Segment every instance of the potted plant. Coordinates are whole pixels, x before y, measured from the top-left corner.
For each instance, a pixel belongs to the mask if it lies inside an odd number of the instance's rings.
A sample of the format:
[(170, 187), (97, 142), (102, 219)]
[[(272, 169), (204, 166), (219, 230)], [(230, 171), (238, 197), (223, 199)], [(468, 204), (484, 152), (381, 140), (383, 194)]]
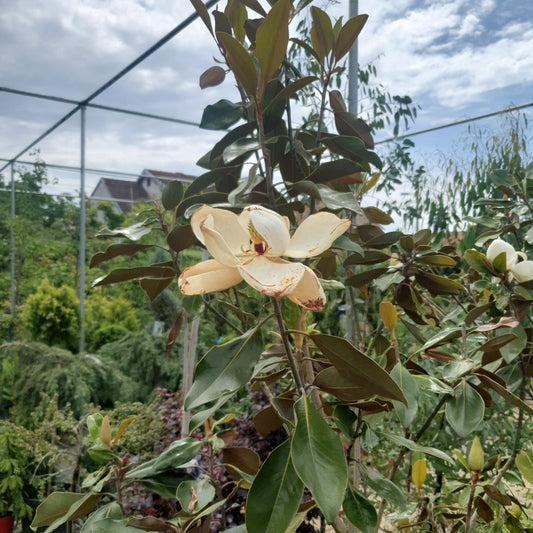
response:
[(27, 469), (29, 456), (27, 448), (20, 447), (19, 438), (15, 430), (16, 426), (8, 422), (3, 422), (0, 426), (0, 533), (12, 533), (13, 523), (32, 514), (32, 509), (26, 502), (28, 484), (31, 484), (31, 473), (28, 477)]

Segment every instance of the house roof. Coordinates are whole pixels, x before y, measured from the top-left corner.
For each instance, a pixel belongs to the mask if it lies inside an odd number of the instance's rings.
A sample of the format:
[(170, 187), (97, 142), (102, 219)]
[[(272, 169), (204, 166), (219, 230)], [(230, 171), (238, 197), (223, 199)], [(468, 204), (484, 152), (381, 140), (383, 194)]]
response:
[(115, 202), (123, 213), (129, 213), (132, 209), (132, 204), (139, 200), (148, 199), (148, 195), (146, 191), (138, 181), (128, 181), (120, 179), (105, 178), (101, 178), (97, 188), (103, 185), (109, 194), (109, 198), (101, 198), (95, 197), (96, 188), (92, 196), (95, 200), (107, 200)]
[(144, 169), (139, 177), (152, 177), (164, 181), (178, 180), (184, 182), (192, 182), (195, 178), (195, 176), (185, 174), (181, 173), (173, 173), (154, 170), (148, 169)]

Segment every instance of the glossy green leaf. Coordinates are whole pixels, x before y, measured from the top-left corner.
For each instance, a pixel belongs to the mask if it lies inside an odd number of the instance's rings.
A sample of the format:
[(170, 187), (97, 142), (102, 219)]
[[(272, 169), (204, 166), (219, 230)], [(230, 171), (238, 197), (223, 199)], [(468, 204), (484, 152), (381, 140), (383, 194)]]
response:
[(488, 387), (496, 392), (511, 404), (533, 416), (533, 407), (514, 394), (497, 380), (492, 378), (497, 376), (491, 377), (490, 373), (481, 371), (483, 370), (481, 369), (476, 374), (484, 386)]
[(437, 448), (420, 445), (404, 437), (385, 431), (377, 431), (376, 433), (382, 437), (387, 439), (399, 446), (402, 446), (410, 450), (432, 456), (441, 459), (450, 463), (450, 464), (454, 464), (454, 459), (446, 453), (439, 450)]
[(433, 376), (426, 375), (420, 374), (422, 375), (412, 375), (412, 378), (416, 383), (419, 389), (428, 392), (438, 394), (446, 394), (453, 395), (453, 389), (448, 385), (444, 382)]
[(453, 327), (446, 328), (440, 331), (428, 340), (418, 351), (423, 351), (429, 348), (443, 345), (449, 342), (462, 336), (462, 328), (453, 326)]
[(454, 396), (449, 398), (446, 403), (446, 407), (445, 411), (447, 420), (456, 433), (463, 437), (469, 436), (479, 425), (483, 420), (485, 409), (485, 405), (481, 396), (474, 388), (468, 385), (467, 381), (464, 379), (454, 388)]
[(307, 397), (303, 396), (295, 403), (295, 410), (297, 421), (291, 445), (291, 453), (295, 470), (304, 483), (310, 490), (318, 506), (322, 511), (328, 523), (332, 523), (335, 519), (342, 504), (347, 481), (347, 467), (342, 444), (339, 438), (317, 411)]
[(147, 226), (145, 221), (144, 221), (125, 228), (120, 228), (112, 230), (107, 228), (104, 228), (95, 236), (100, 237), (123, 237), (135, 241), (146, 235), (152, 231), (151, 227)]
[(173, 210), (181, 202), (184, 193), (184, 189), (183, 182), (179, 180), (173, 180), (168, 182), (163, 189), (161, 196), (161, 202), (163, 206), (166, 210)]
[(278, 102), (284, 99), (286, 99), (294, 95), (300, 90), (319, 78), (315, 76), (305, 76), (294, 81), (290, 83), (279, 92), (269, 103), (265, 111)]
[(406, 504), (404, 495), (401, 489), (394, 483), (377, 471), (370, 467), (363, 467), (361, 469), (362, 474), (365, 475), (369, 487), (376, 492), (379, 496), (395, 506), (404, 509)]
[(309, 177), (310, 180), (316, 183), (324, 183), (360, 172), (362, 169), (360, 165), (348, 159), (335, 159), (337, 160), (323, 162), (315, 169)]
[(390, 260), (391, 256), (390, 254), (376, 250), (367, 250), (362, 254), (356, 253), (348, 256), (344, 262), (344, 266), (357, 265), (369, 265), (378, 264)]
[(353, 438), (355, 434), (355, 424), (357, 420), (357, 416), (352, 409), (345, 405), (337, 405), (334, 410), (333, 414), (337, 427), (349, 438)]
[(529, 483), (533, 485), (533, 452), (521, 451), (516, 458), (516, 464), (519, 470), (522, 475)]
[(485, 255), (478, 251), (473, 249), (470, 249), (465, 252), (463, 257), (471, 268), (481, 273), (491, 274), (495, 274), (494, 270), (491, 263)]
[(211, 22), (207, 8), (202, 0), (190, 0), (194, 8), (208, 29), (212, 35), (213, 34), (213, 30)]
[(313, 21), (311, 32), (311, 41), (313, 48), (321, 60), (331, 51), (333, 44), (333, 30), (331, 21), (327, 13), (313, 5), (311, 9), (311, 13)]
[(388, 247), (398, 242), (402, 235), (402, 233), (398, 231), (393, 231), (378, 235), (370, 239), (365, 241), (365, 246), (370, 248), (381, 249)]
[(278, 0), (266, 16), (263, 22), (256, 33), (255, 55), (262, 74), (263, 83), (266, 85), (272, 78), (274, 74), (280, 66), (285, 56), (289, 37), (288, 24), (291, 5), (289, 0)]
[(65, 492), (54, 492), (47, 497), (37, 508), (31, 526), (33, 528), (48, 526), (45, 532), (49, 533), (67, 521), (74, 520), (90, 513), (103, 495), (91, 493), (91, 492), (84, 494)]
[(247, 383), (252, 375), (254, 367), (262, 353), (262, 341), (261, 336), (257, 329), (253, 329), (238, 337), (224, 344), (212, 347), (196, 365), (193, 385), (186, 398), (185, 406), (188, 411), (215, 400), (231, 392), (235, 392)]
[(151, 247), (152, 245), (133, 244), (129, 244), (112, 244), (103, 252), (98, 252), (92, 256), (89, 267), (92, 268), (104, 262), (119, 256), (131, 256), (140, 251)]
[(346, 516), (352, 524), (356, 526), (361, 533), (373, 533), (377, 522), (377, 514), (375, 509), (371, 502), (360, 492), (358, 490), (348, 487), (346, 491), (343, 503), (343, 509)]
[(134, 468), (126, 473), (125, 478), (130, 479), (145, 479), (168, 470), (183, 467), (189, 464), (191, 460), (195, 458), (202, 444), (201, 441), (189, 437), (185, 437), (171, 443), (168, 448), (157, 457)]
[(169, 278), (144, 278), (139, 280), (140, 286), (145, 292), (151, 302), (152, 302), (160, 295), (162, 291), (170, 285), (175, 278), (174, 276)]
[(416, 281), (433, 295), (456, 295), (465, 290), (462, 284), (448, 277), (440, 276), (426, 272), (419, 271), (415, 276)]
[(340, 31), (335, 44), (335, 58), (337, 62), (345, 56), (350, 50), (363, 28), (368, 18), (367, 14), (362, 14), (351, 18), (344, 24)]
[(126, 520), (123, 519), (122, 512), (119, 505), (115, 502), (111, 502), (96, 509), (85, 521), (81, 530), (82, 533), (135, 533), (135, 529), (126, 526)]
[[(526, 346), (527, 342), (527, 335), (522, 325), (519, 325), (512, 329), (512, 332), (516, 335), (516, 339), (500, 348), (500, 352), (507, 363), (514, 361)], [(497, 331), (496, 335), (503, 335), (505, 330), (501, 329)]]
[(368, 221), (374, 224), (387, 225), (393, 223), (394, 219), (387, 213), (373, 206), (363, 207), (363, 212)]
[(334, 396), (341, 401), (352, 402), (368, 399), (376, 395), (371, 384), (365, 384), (360, 382), (356, 383), (352, 383), (349, 376), (346, 376), (334, 367), (329, 367), (319, 372), (316, 376), (313, 385), (325, 392)]
[(226, 33), (222, 32), (217, 32), (216, 34), (219, 41), (226, 51), (228, 62), (237, 80), (251, 98), (255, 98), (258, 82), (256, 69), (252, 59), (247, 51), (238, 40)]
[(407, 401), (407, 406), (401, 402), (397, 401), (393, 401), (395, 412), (404, 427), (409, 427), (415, 417), (418, 410), (418, 389), (415, 381), (407, 369), (398, 362), (392, 370), (390, 376), (398, 385)]
[(185, 481), (189, 481), (195, 478), (190, 474), (179, 472), (179, 473), (171, 470), (159, 473), (137, 480), (138, 483), (153, 492), (154, 492), (164, 498), (175, 498), (177, 489), (180, 484)]
[(165, 278), (174, 277), (176, 273), (173, 268), (165, 266), (149, 266), (145, 267), (123, 268), (113, 270), (107, 275), (96, 279), (92, 285), (93, 287), (133, 280), (148, 277)]
[(456, 261), (452, 258), (444, 254), (431, 252), (423, 255), (419, 255), (416, 259), (417, 262), (423, 264), (432, 266), (443, 267), (452, 267), (456, 265)]
[(260, 149), (260, 144), (258, 140), (254, 139), (244, 138), (236, 141), (225, 149), (223, 153), (223, 157), (224, 163), (230, 163), (239, 157), (248, 155)]
[(178, 253), (194, 245), (200, 245), (200, 244), (193, 232), (190, 225), (180, 226), (182, 225), (176, 225), (170, 232), (167, 237), (167, 243), (172, 250)]
[(311, 335), (310, 338), (331, 363), (335, 366), (340, 373), (354, 385), (372, 389), (375, 395), (390, 399), (399, 401), (407, 404), (407, 401), (401, 390), (396, 383), (385, 370), (369, 357), (358, 350), (346, 340), (339, 337), (328, 335), (318, 334), (316, 335)]
[(261, 5), (258, 0), (239, 0), (240, 2), (251, 9), (255, 11), (259, 14), (264, 17), (267, 13)]
[(326, 185), (318, 184), (316, 186), (320, 193), (320, 197), (327, 208), (333, 210), (337, 210), (346, 209), (357, 214), (362, 214), (362, 209), (352, 192), (343, 192), (335, 191)]
[(388, 271), (388, 267), (381, 267), (362, 272), (351, 276), (346, 279), (345, 284), (347, 286), (352, 286), (358, 288), (368, 284)]
[(217, 103), (209, 105), (204, 109), (201, 120), (200, 128), (211, 130), (225, 130), (240, 120), (243, 116), (243, 109), (241, 104), (235, 104), (225, 99), (221, 99)]
[(227, 194), (219, 192), (208, 192), (194, 196), (187, 197), (180, 203), (176, 209), (176, 216), (179, 217), (185, 215), (186, 211), (193, 206), (198, 205), (199, 208), (202, 204), (207, 204), (209, 205), (219, 203), (224, 203), (227, 199)]
[(271, 452), (259, 471), (249, 491), (246, 506), (246, 526), (248, 533), (278, 533), (287, 530), (298, 509), (303, 492), (304, 486), (297, 474), (292, 463), (290, 442), (286, 441)]
[[(212, 502), (215, 497), (215, 487), (209, 483), (209, 479), (196, 479), (184, 481), (177, 487), (176, 496), (181, 506), (186, 512), (191, 513), (196, 512)], [(196, 501), (193, 501), (193, 489), (196, 496)]]
[(331, 247), (334, 248), (354, 252), (360, 255), (363, 255), (363, 250), (361, 246), (353, 241), (348, 237), (342, 235), (336, 239), (333, 243)]
[(365, 171), (370, 172), (369, 162), (380, 170), (384, 164), (377, 154), (366, 149), (365, 144), (362, 140), (356, 137), (344, 135), (340, 135), (336, 136), (332, 135), (327, 136), (325, 134), (321, 139), (321, 143), (325, 145), (330, 151), (357, 162)]

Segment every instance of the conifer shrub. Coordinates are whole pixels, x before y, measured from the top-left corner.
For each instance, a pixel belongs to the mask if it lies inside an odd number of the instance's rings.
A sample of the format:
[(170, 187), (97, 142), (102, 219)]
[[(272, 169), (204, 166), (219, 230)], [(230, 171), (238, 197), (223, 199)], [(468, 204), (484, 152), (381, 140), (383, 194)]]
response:
[(93, 403), (102, 407), (111, 407), (116, 400), (129, 401), (138, 395), (136, 385), (113, 364), (90, 356), (75, 355), (67, 350), (34, 342), (29, 343), (16, 342), (0, 345), (0, 367), (8, 367), (12, 369), (13, 382), (7, 383), (0, 382), (2, 387), (0, 399), (4, 410), (9, 409), (16, 423), (23, 423), (28, 421), (32, 413), (40, 404), (43, 393), (51, 397), (57, 396), (58, 406), (62, 408), (70, 404), (74, 417), (81, 417), (87, 404)]
[(107, 344), (101, 347), (97, 354), (99, 358), (116, 366), (131, 382), (135, 383), (135, 389), (134, 400), (146, 400), (158, 386), (173, 391), (179, 387), (182, 374), (182, 366), (181, 345), (178, 340), (169, 354), (167, 352), (166, 337), (158, 337), (146, 332), (142, 331), (137, 333), (131, 333), (118, 341)]
[(136, 311), (129, 300), (120, 295), (116, 296), (107, 296), (99, 292), (91, 292), (90, 296), (87, 298), (85, 312), (85, 320), (86, 332), (85, 337), (87, 350), (95, 352), (102, 346), (107, 343), (119, 340), (130, 332), (134, 332), (139, 330), (140, 324)]
[(48, 279), (44, 277), (35, 293), (28, 297), (23, 307), (22, 316), (23, 327), (29, 334), (32, 340), (40, 341), (49, 345), (57, 346), (71, 350), (75, 350), (78, 344), (79, 330), (79, 301), (73, 288), (64, 285), (59, 287), (53, 286)]

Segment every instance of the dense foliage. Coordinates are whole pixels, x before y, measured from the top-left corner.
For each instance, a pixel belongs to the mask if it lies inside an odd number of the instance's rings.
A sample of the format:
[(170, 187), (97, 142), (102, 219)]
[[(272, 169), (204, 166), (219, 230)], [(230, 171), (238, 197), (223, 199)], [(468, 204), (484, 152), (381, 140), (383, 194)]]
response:
[[(367, 15), (337, 22), (315, 6), (289, 54), (289, 24), (311, 2), (231, 0), (211, 17), (201, 0), (190, 1), (215, 40), (220, 62), (200, 75), (201, 88), (216, 85), (232, 72), (239, 90), (238, 101), (221, 100), (205, 109), (201, 127), (221, 131), (221, 140), (197, 163), (206, 171), (186, 188), (178, 181), (166, 185), (160, 200), (121, 227), (113, 223), (98, 234), (112, 243), (92, 257), (96, 286), (107, 290), (139, 284), (169, 332), (165, 339), (136, 333), (100, 347), (98, 365), (55, 348), (48, 356), (49, 368), (41, 368), (34, 345), (6, 345), (2, 362), (10, 376), (31, 364), (37, 375), (50, 376), (48, 392), (61, 394), (82, 376), (79, 398), (109, 406), (123, 385), (132, 395), (134, 382), (144, 396), (162, 379), (174, 390), (180, 367), (184, 371), (179, 393), (158, 391), (159, 401), (154, 407), (117, 405), (115, 411), (92, 410), (87, 418), (89, 471), (78, 491), (50, 494), (38, 510), (32, 525), (55, 527), (93, 511), (84, 521), (86, 530), (203, 532), (235, 529), (235, 533), (290, 533), (327, 523), (337, 532), (380, 531), (392, 524), (415, 531), (528, 531), (533, 525), (530, 517), (533, 452), (529, 438), (532, 417), (533, 331), (530, 309), (533, 298), (533, 165), (504, 151), (481, 166), (484, 186), (477, 192), (458, 188), (465, 232), (457, 239), (450, 238), (449, 219), (430, 219), (439, 232), (410, 229), (425, 222), (421, 194), (406, 215), (409, 229), (386, 231), (403, 206), (391, 198), (385, 210), (367, 204), (370, 191), (378, 189), (390, 193), (404, 183), (405, 174), (415, 188), (422, 186), (423, 169), (416, 168), (403, 144), (384, 161), (374, 151), (373, 130), (387, 122), (382, 114), (392, 112), (395, 127), (415, 115), (408, 97), (381, 100), (367, 122), (347, 110), (337, 80), (348, 52), (363, 29)], [(18, 388), (9, 389), (9, 379), (1, 381), (3, 394), (16, 414)], [(317, 106), (300, 123), (294, 120), (295, 101)], [(183, 291), (179, 303), (165, 292), (176, 285)], [(38, 405), (28, 388), (28, 405)]]

